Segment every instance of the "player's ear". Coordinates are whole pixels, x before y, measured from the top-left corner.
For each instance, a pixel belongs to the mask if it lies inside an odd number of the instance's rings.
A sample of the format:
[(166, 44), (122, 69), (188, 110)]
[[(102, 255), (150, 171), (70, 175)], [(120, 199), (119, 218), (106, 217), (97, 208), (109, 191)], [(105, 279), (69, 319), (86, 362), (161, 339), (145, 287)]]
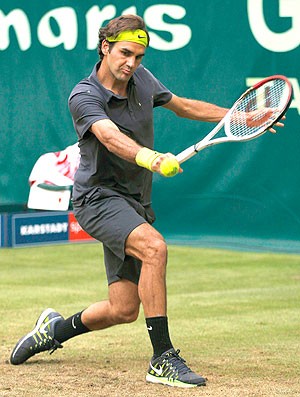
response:
[(110, 49), (109, 45), (108, 41), (107, 41), (104, 39), (101, 44), (101, 49), (103, 54), (106, 55), (109, 53), (109, 47)]

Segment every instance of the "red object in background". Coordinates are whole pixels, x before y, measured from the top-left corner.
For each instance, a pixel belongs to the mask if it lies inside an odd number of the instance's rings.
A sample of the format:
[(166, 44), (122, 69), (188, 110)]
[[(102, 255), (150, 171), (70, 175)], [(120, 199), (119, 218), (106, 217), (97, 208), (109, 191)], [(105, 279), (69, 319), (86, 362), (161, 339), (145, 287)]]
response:
[(79, 240), (83, 241), (90, 240), (94, 240), (89, 234), (84, 231), (78, 223), (73, 213), (69, 213), (68, 219), (69, 225), (69, 241)]

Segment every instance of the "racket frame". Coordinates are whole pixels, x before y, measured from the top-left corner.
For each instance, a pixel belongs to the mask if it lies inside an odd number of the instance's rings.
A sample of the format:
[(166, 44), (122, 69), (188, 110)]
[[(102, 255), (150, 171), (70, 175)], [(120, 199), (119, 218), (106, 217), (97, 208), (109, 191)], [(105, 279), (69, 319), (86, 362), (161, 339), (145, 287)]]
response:
[[(189, 147), (176, 155), (176, 158), (179, 163), (180, 164), (186, 161), (205, 148), (212, 146), (216, 144), (227, 142), (237, 142), (248, 141), (258, 137), (263, 134), (281, 119), (284, 115), (289, 107), (292, 100), (292, 87), (289, 81), (286, 76), (280, 75), (274, 75), (266, 78), (260, 81), (248, 89), (237, 99), (233, 105), (219, 123), (201, 140), (195, 144)], [(283, 110), (281, 111), (276, 119), (271, 121), (270, 118), (270, 123), (260, 130), (255, 134), (248, 136), (243, 136), (237, 137), (232, 135), (228, 136), (223, 136), (218, 138), (212, 139), (221, 129), (224, 126), (230, 121), (231, 115), (237, 106), (249, 92), (254, 91), (268, 82), (276, 79), (280, 79), (285, 81), (289, 89), (289, 93), (287, 102)], [(225, 132), (226, 134), (226, 127)]]

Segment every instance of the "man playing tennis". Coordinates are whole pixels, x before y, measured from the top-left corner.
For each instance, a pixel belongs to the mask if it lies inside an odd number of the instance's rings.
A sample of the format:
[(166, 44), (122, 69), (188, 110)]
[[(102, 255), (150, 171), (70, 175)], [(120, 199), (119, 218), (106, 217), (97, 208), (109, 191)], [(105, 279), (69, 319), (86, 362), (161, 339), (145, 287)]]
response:
[(101, 61), (96, 64), (90, 76), (75, 86), (69, 98), (69, 105), (79, 142), (81, 156), (80, 165), (75, 177), (73, 196), (74, 211), (79, 223), (89, 234), (103, 243), (108, 285), (108, 300), (98, 302), (66, 319), (52, 309), (46, 309), (40, 316), (34, 329), (17, 342), (10, 359), (12, 364), (20, 364), (37, 353), (47, 350), (54, 351), (65, 341), (77, 335), (91, 331), (104, 329), (114, 325), (136, 321), (142, 303), (147, 328), (153, 348), (153, 352), (146, 378), (150, 382), (182, 387), (193, 387), (206, 385), (206, 379), (192, 371), (174, 347), (169, 336), (166, 297), (166, 281), (167, 247), (162, 235), (151, 226), (155, 218), (151, 205), (152, 174), (159, 171), (162, 160), (174, 156), (169, 153), (163, 154), (153, 151), (153, 107), (162, 106), (174, 112), (179, 116), (197, 120), (219, 122), (227, 110), (208, 103), (178, 97), (172, 93), (140, 63), (149, 44), (149, 36), (143, 20), (139, 16), (125, 15), (110, 21), (107, 26), (100, 29), (98, 50)]

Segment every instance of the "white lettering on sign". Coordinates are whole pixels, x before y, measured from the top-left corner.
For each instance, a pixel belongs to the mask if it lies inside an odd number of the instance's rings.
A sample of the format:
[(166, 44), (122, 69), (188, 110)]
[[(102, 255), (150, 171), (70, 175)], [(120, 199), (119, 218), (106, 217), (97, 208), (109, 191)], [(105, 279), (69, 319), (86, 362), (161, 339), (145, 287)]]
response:
[(77, 223), (79, 222), (71, 222), (70, 225), (70, 230), (72, 233), (76, 233), (77, 234), (81, 232), (82, 230), (81, 226)]
[[(70, 7), (60, 7), (49, 11), (41, 17), (37, 26), (32, 26), (26, 13), (20, 9), (14, 9), (5, 15), (0, 8), (0, 50), (6, 50), (10, 44), (10, 34), (13, 29), (19, 46), (22, 51), (28, 50), (32, 44), (32, 29), (36, 29), (38, 39), (41, 45), (52, 48), (62, 45), (65, 50), (72, 50), (76, 47), (78, 40), (78, 25), (81, 24), (74, 9)], [(150, 46), (158, 50), (166, 51), (179, 49), (185, 46), (190, 42), (192, 34), (190, 27), (184, 24), (176, 23), (168, 23), (164, 21), (164, 15), (175, 20), (181, 20), (186, 14), (186, 10), (182, 6), (171, 4), (157, 4), (148, 7), (145, 11), (144, 16), (145, 23), (149, 29), (149, 33), (151, 37)], [(101, 9), (95, 5), (86, 12), (85, 19), (87, 36), (86, 41), (87, 49), (92, 50), (96, 49), (98, 44), (98, 30), (104, 23), (117, 16), (117, 8), (113, 5), (106, 5)], [(137, 15), (137, 10), (135, 6), (123, 10), (122, 14), (132, 13)], [(167, 32), (170, 36), (170, 40), (165, 40), (159, 35), (159, 31)], [(150, 28), (156, 31), (157, 32), (151, 32)], [(55, 33), (53, 29), (55, 23)]]
[(190, 27), (186, 25), (182, 24), (170, 24), (163, 21), (164, 14), (170, 15), (173, 19), (180, 20), (186, 15), (186, 11), (183, 7), (174, 5), (153, 5), (146, 10), (144, 16), (146, 23), (149, 27), (158, 31), (165, 31), (170, 33), (172, 37), (171, 41), (167, 41), (163, 39), (157, 34), (153, 32), (149, 31), (150, 39), (150, 43), (153, 48), (166, 51), (173, 50), (181, 48), (185, 46), (190, 42), (192, 35)]
[(111, 19), (115, 17), (116, 13), (116, 7), (112, 5), (107, 5), (101, 11), (98, 6), (94, 6), (90, 8), (90, 9), (86, 14), (87, 36), (87, 50), (93, 50), (97, 48), (98, 42), (98, 35), (99, 27), (104, 25), (104, 22)]
[(30, 225), (24, 225), (20, 227), (20, 232), (21, 236), (40, 235), (47, 234), (62, 233), (66, 233), (68, 230), (68, 223), (66, 222), (59, 222), (55, 223), (36, 224)]
[(24, 51), (29, 49), (31, 45), (31, 31), (30, 24), (29, 20), (27, 16), (23, 11), (19, 9), (15, 9), (5, 16), (1, 9), (0, 12), (0, 50), (4, 50), (7, 49), (10, 43), (9, 36), (9, 31), (10, 27), (13, 27), (21, 50)]
[(291, 21), (291, 27), (284, 32), (280, 33), (274, 32), (267, 24), (265, 19), (263, 6), (264, 4), (264, 0), (248, 0), (247, 6), (249, 22), (252, 33), (259, 44), (268, 50), (275, 52), (286, 52), (296, 49), (300, 44), (300, 0), (279, 0), (279, 16), (283, 18), (289, 17)]
[[(78, 30), (76, 13), (72, 8), (68, 7), (62, 7), (48, 12), (42, 17), (38, 25), (37, 32), (40, 43), (47, 47), (53, 48), (63, 44), (65, 50), (72, 50), (76, 46), (78, 35)], [(55, 35), (52, 30), (50, 23), (51, 18), (56, 21), (60, 31), (59, 35)]]
[[(289, 78), (290, 83), (291, 82), (293, 89), (293, 97), (292, 101), (289, 108), (293, 108), (297, 110), (299, 115), (300, 115), (300, 89), (299, 82), (297, 78)], [(254, 85), (260, 81), (263, 80), (263, 77), (250, 77), (246, 78), (246, 87), (250, 87)]]

